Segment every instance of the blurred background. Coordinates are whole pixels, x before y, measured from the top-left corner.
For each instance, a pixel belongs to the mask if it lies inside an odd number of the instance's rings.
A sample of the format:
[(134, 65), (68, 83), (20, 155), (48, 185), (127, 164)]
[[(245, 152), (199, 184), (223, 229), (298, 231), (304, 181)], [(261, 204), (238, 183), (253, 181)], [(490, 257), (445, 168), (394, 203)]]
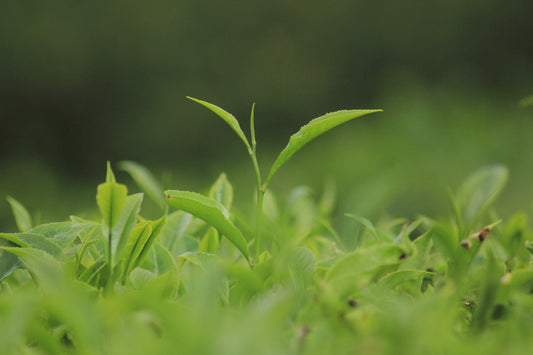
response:
[[(533, 106), (520, 105), (520, 100), (533, 94), (533, 2), (525, 0), (503, 1), (492, 0), (368, 1), (340, 0), (325, 1), (305, 0), (256, 2), (191, 0), (65, 2), (61, 1), (6, 1), (0, 3), (0, 197), (0, 231), (14, 231), (14, 225), (5, 196), (9, 194), (22, 202), (43, 222), (66, 219), (71, 213), (88, 213), (94, 209), (96, 185), (104, 180), (106, 161), (134, 160), (150, 168), (167, 188), (203, 191), (224, 170), (235, 187), (236, 198), (243, 210), (252, 202), (254, 177), (245, 149), (232, 131), (211, 113), (185, 98), (186, 94), (215, 103), (236, 115), (246, 133), (251, 105), (256, 102), (256, 126), (260, 162), (265, 172), (294, 131), (311, 119), (334, 110), (356, 108), (383, 108), (384, 112), (356, 120), (323, 136), (298, 153), (273, 181), (271, 188), (281, 196), (298, 185), (307, 185), (319, 197), (327, 178), (335, 181), (340, 197), (338, 213), (350, 212), (373, 218), (385, 214), (410, 218), (416, 214), (441, 215), (447, 213), (446, 186), (454, 188), (471, 171), (488, 164), (503, 163), (510, 168), (510, 181), (497, 208), (504, 214), (519, 210), (531, 211), (533, 194)], [(118, 173), (118, 178), (136, 190), (128, 176)]]

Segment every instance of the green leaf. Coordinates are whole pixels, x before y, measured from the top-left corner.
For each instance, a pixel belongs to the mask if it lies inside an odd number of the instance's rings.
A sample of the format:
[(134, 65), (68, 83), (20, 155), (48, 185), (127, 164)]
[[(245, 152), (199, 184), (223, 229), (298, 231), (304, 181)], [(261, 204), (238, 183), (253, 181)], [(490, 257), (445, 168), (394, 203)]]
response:
[(166, 205), (164, 200), (163, 189), (159, 183), (148, 169), (142, 165), (132, 161), (123, 161), (118, 163), (119, 169), (127, 172), (132, 178), (142, 191), (144, 191), (150, 199), (152, 199), (163, 211)]
[(177, 272), (178, 268), (176, 263), (172, 255), (160, 242), (156, 241), (150, 251), (148, 256), (140, 266), (144, 269), (152, 272), (157, 275), (161, 275), (165, 273), (170, 271)]
[(14, 215), (17, 227), (20, 232), (24, 232), (32, 228), (32, 224), (31, 217), (29, 213), (25, 207), (19, 202), (15, 199), (9, 196), (8, 195), (7, 200), (11, 207), (13, 215)]
[(241, 139), (245, 145), (249, 153), (251, 153), (252, 149), (236, 118), (232, 114), (217, 106), (202, 100), (201, 100), (187, 96), (187, 98), (200, 104), (207, 108), (216, 114), (226, 122), (234, 131)]
[(111, 168), (111, 165), (109, 161), (107, 163), (106, 181), (106, 182), (110, 182), (115, 183), (116, 181), (116, 179), (114, 174)]
[(379, 280), (375, 286), (376, 290), (385, 290), (383, 289), (391, 290), (400, 285), (408, 281), (415, 280), (421, 280), (425, 276), (429, 276), (434, 274), (434, 273), (421, 270), (413, 270), (405, 269), (392, 272), (388, 274)]
[(1, 249), (17, 256), (27, 270), (40, 282), (40, 286), (49, 287), (57, 286), (60, 278), (64, 275), (62, 265), (48, 253), (42, 250), (32, 248), (28, 247), (24, 248), (16, 247), (1, 247)]
[(91, 221), (77, 222), (59, 222), (44, 224), (35, 227), (28, 231), (30, 233), (42, 235), (56, 243), (59, 247), (64, 248), (70, 245), (78, 237), (81, 239), (86, 238), (88, 234), (96, 232), (99, 224)]
[(152, 246), (166, 221), (166, 217), (162, 217), (161, 219), (154, 221), (147, 221), (139, 223), (134, 227), (130, 234), (130, 239), (126, 248), (125, 256), (128, 258), (125, 265), (124, 272), (124, 276), (127, 276), (133, 269), (139, 265), (148, 254)]
[(327, 272), (326, 277), (341, 293), (345, 293), (355, 288), (360, 287), (367, 283), (373, 278), (384, 270), (397, 265), (407, 257), (408, 248), (400, 244), (386, 244), (380, 244), (368, 247), (359, 248), (354, 251), (340, 258)]
[(237, 247), (249, 261), (249, 253), (248, 246), (244, 237), (238, 228), (230, 221), (230, 214), (224, 206), (219, 202), (199, 194), (192, 192), (172, 190), (167, 190), (165, 194), (168, 204), (173, 207), (187, 212), (205, 221), (217, 229)]
[(114, 227), (117, 223), (125, 204), (127, 195), (127, 190), (126, 186), (115, 182), (106, 182), (98, 185), (96, 198), (99, 209), (103, 218), (104, 228), (108, 231), (103, 235), (107, 235)]
[(306, 144), (320, 135), (343, 123), (370, 113), (379, 112), (383, 110), (342, 110), (323, 115), (310, 121), (309, 123), (300, 128), (300, 130), (291, 136), (289, 142), (286, 147), (278, 156), (270, 170), (267, 178), (264, 184), (264, 189), (278, 170), (299, 150)]
[(53, 256), (56, 260), (62, 260), (64, 256), (62, 251), (60, 247), (55, 243), (48, 239), (42, 235), (30, 233), (22, 233), (10, 234), (0, 233), (0, 238), (7, 240), (16, 245), (23, 248), (26, 248), (30, 247), (36, 249), (42, 250)]
[(16, 269), (20, 267), (20, 264), (17, 257), (13, 254), (6, 251), (1, 248), (4, 247), (15, 247), (15, 244), (7, 240), (0, 238), (0, 283), (7, 277), (13, 273)]
[(206, 234), (203, 238), (199, 246), (199, 251), (201, 252), (205, 252), (214, 254), (218, 252), (219, 248), (219, 237), (217, 229), (216, 229), (212, 227), (210, 228), (209, 228)]
[(167, 224), (163, 227), (160, 235), (160, 239), (164, 246), (168, 248), (171, 252), (174, 250), (175, 246), (178, 241), (190, 227), (192, 223), (193, 216), (190, 214), (183, 211), (176, 211), (167, 215)]
[(136, 222), (137, 218), (143, 198), (143, 193), (138, 193), (127, 197), (121, 214), (112, 231), (112, 242), (111, 244), (115, 259), (115, 264), (120, 261), (125, 247), (129, 239), (130, 233)]
[(228, 210), (230, 210), (232, 204), (233, 198), (233, 189), (227, 178), (226, 174), (223, 172), (212, 186), (209, 192), (208, 197), (215, 200), (219, 202)]
[(148, 253), (150, 252), (153, 245), (162, 231), (167, 222), (166, 216), (163, 217), (155, 221), (151, 222), (151, 227), (152, 231), (149, 237), (144, 244), (140, 253), (137, 259), (134, 264), (134, 268), (141, 264), (143, 260), (147, 257)]
[(343, 214), (349, 218), (353, 219), (365, 226), (368, 231), (377, 239), (375, 240), (383, 241), (384, 238), (381, 236), (371, 221), (361, 216), (356, 215), (347, 213)]
[(466, 229), (465, 234), (476, 223), (478, 219), (494, 201), (504, 188), (507, 182), (509, 173), (507, 168), (502, 165), (494, 165), (479, 169), (470, 174), (459, 189), (456, 197), (456, 201), (464, 221)]
[(125, 278), (133, 268), (134, 263), (138, 257), (144, 245), (152, 232), (151, 221), (146, 221), (137, 224), (133, 228), (130, 234), (129, 240), (124, 253), (126, 258), (124, 270), (123, 274)]

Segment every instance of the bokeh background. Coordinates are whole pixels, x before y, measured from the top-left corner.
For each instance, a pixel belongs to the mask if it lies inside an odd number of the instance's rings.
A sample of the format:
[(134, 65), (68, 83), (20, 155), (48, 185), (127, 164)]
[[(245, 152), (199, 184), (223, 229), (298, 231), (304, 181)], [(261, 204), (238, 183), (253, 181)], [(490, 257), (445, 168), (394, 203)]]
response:
[[(531, 211), (533, 194), (533, 106), (520, 105), (520, 100), (533, 94), (533, 2), (526, 0), (501, 1), (495, 0), (366, 1), (342, 0), (245, 1), (169, 0), (145, 1), (1, 1), (0, 5), (0, 196), (11, 195), (25, 204), (43, 222), (67, 218), (70, 213), (91, 213), (96, 185), (104, 179), (106, 161), (134, 160), (149, 167), (167, 188), (203, 190), (224, 170), (234, 184), (236, 197), (243, 209), (252, 201), (254, 176), (245, 150), (231, 130), (206, 110), (184, 98), (188, 95), (207, 100), (235, 113), (247, 133), (250, 105), (255, 101), (259, 157), (265, 171), (293, 133), (306, 121), (332, 110), (354, 108), (382, 108), (385, 112), (355, 121), (333, 131), (306, 147), (281, 171), (270, 187), (281, 196), (296, 185), (308, 185), (318, 196), (327, 178), (336, 182), (340, 197), (338, 213), (351, 212), (374, 218), (383, 214), (410, 217), (418, 213), (443, 215), (447, 210), (445, 187), (455, 187), (471, 171), (488, 164), (503, 163), (510, 167), (510, 180), (498, 207), (503, 214), (518, 210)], [(0, 203), (0, 230), (8, 231), (15, 229), (7, 202)], [(135, 189), (125, 174), (118, 177)]]

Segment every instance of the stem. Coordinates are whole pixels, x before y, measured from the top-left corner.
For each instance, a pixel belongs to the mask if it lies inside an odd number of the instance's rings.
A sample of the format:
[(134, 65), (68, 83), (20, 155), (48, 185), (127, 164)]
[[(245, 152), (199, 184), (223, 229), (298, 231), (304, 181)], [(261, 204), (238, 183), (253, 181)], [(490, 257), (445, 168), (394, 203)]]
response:
[(262, 186), (259, 185), (257, 191), (257, 195), (256, 218), (256, 235), (255, 250), (255, 254), (256, 260), (259, 256), (261, 248), (260, 243), (261, 245), (261, 240), (260, 236), (262, 216), (262, 208), (265, 192), (262, 187)]
[(257, 193), (256, 216), (255, 241), (255, 251), (254, 255), (256, 259), (259, 255), (260, 249), (260, 237), (262, 214), (262, 207), (264, 198), (265, 190), (263, 189), (260, 171), (257, 160), (255, 148), (256, 147), (255, 140), (256, 139), (252, 139), (253, 145), (253, 149), (249, 151), (250, 158), (251, 157), (255, 172), (257, 181)]
[(254, 121), (255, 103), (252, 106), (250, 119), (251, 141), (251, 148), (248, 149), (249, 153), (254, 169), (256, 175), (257, 183), (257, 193), (256, 216), (255, 241), (255, 249), (254, 256), (256, 260), (259, 257), (261, 241), (260, 235), (261, 229), (262, 213), (262, 209), (264, 197), (266, 189), (262, 184), (261, 176), (256, 154), (256, 146), (255, 125)]
[(109, 276), (104, 287), (104, 291), (106, 294), (109, 293), (113, 278), (113, 268), (112, 237), (112, 230), (109, 226), (108, 241), (109, 258), (108, 262), (109, 272)]

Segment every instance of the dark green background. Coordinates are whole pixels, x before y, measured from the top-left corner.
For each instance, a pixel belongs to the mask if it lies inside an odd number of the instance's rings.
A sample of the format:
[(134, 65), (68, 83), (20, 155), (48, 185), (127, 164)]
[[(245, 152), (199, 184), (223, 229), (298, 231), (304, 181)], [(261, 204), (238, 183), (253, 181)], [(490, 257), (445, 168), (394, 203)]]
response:
[[(444, 186), (455, 186), (470, 171), (486, 164), (501, 162), (511, 167), (511, 183), (502, 201), (502, 210), (531, 207), (533, 167), (533, 109), (518, 106), (520, 99), (533, 93), (533, 1), (449, 0), (421, 1), (204, 1), (3, 1), (0, 6), (0, 194), (12, 194), (45, 220), (64, 217), (93, 205), (95, 185), (103, 179), (106, 161), (135, 160), (153, 169), (169, 188), (202, 189), (224, 169), (237, 186), (237, 199), (250, 201), (253, 179), (244, 149), (224, 123), (184, 97), (190, 95), (210, 101), (236, 114), (246, 132), (251, 102), (257, 102), (256, 117), (260, 154), (266, 168), (294, 131), (305, 122), (328, 111), (345, 108), (383, 108), (386, 112), (347, 125), (328, 134), (302, 151), (271, 185), (280, 193), (303, 182), (318, 191), (327, 175), (335, 178), (342, 196), (339, 212), (355, 212), (371, 216), (388, 212), (401, 216), (445, 211)], [(6, 202), (0, 208), (0, 226), (13, 227)]]

